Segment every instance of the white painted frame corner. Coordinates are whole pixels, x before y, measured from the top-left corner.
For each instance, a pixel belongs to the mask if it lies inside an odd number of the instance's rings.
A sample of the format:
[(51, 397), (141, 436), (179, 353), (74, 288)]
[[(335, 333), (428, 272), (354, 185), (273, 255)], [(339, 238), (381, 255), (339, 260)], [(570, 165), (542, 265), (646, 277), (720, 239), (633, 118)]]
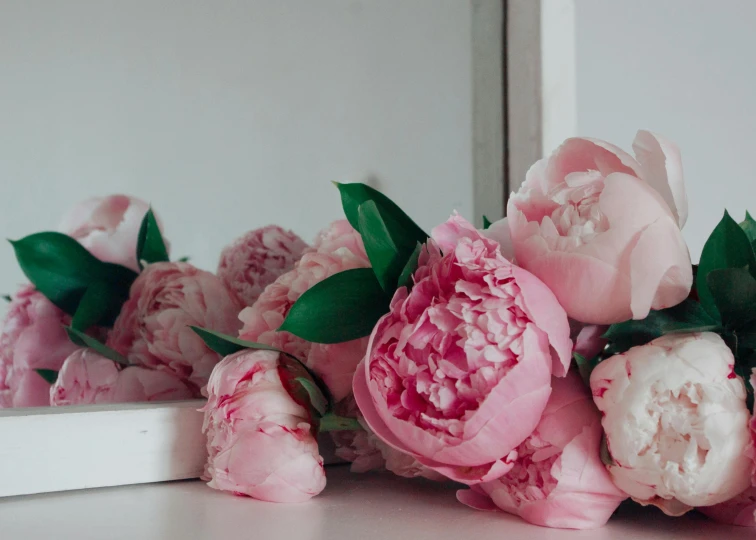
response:
[(505, 34), (506, 38), (506, 162), (506, 184), (508, 192), (516, 191), (524, 180), (527, 171), (533, 163), (550, 153), (565, 139), (577, 135), (577, 113), (575, 0), (504, 0), (506, 4)]
[(0, 497), (89, 488), (196, 478), (201, 475), (206, 461), (205, 438), (202, 432), (203, 414), (197, 410), (206, 402), (198, 400), (177, 402), (10, 409), (0, 410), (0, 432), (2, 439), (0, 446)]

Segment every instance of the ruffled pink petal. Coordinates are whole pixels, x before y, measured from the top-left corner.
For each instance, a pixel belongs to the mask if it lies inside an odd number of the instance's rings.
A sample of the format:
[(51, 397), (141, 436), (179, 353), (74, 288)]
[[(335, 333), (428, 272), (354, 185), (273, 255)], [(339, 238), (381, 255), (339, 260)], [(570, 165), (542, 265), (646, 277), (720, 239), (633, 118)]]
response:
[(650, 184), (664, 198), (675, 217), (677, 223), (681, 229), (687, 220), (688, 210), (687, 198), (684, 184), (682, 163), (679, 149), (675, 144), (649, 131), (639, 130), (633, 143), (633, 149), (643, 171), (642, 178)]

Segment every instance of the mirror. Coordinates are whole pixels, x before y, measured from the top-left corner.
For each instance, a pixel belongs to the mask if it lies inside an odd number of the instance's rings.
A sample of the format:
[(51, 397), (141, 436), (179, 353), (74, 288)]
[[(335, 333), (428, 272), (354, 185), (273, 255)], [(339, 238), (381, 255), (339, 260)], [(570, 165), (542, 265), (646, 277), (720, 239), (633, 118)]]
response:
[[(339, 0), (272, 2), (101, 2), (90, 0), (39, 4), (10, 0), (0, 6), (0, 175), (6, 188), (0, 203), (1, 234), (15, 241), (37, 232), (62, 230), (106, 251), (126, 249), (133, 270), (140, 270), (132, 252), (147, 203), (155, 210), (174, 261), (186, 256), (194, 267), (215, 274), (222, 249), (249, 230), (276, 223), (312, 244), (318, 231), (342, 215), (339, 195), (330, 183), (367, 181), (395, 199), (425, 229), (441, 222), (455, 209), (471, 219), (480, 219), (474, 183), (479, 170), (472, 133), (477, 122), (472, 100), (481, 87), (472, 81), (482, 66), (473, 52), (470, 27), (479, 24), (471, 2), (425, 0), (417, 2), (346, 2)], [(39, 317), (53, 306), (22, 298), (0, 308), (10, 314), (0, 346), (0, 407), (44, 405), (49, 381), (35, 370), (43, 368), (52, 379), (73, 346), (55, 352), (49, 342), (68, 343), (53, 313), (45, 324), (53, 324), (57, 334), (30, 327), (29, 317)], [(192, 353), (176, 345), (157, 362), (155, 351), (143, 352), (139, 365), (164, 368), (183, 384), (149, 391), (151, 398), (197, 397), (213, 363), (206, 360), (197, 374), (181, 358)], [(0, 292), (16, 297), (32, 295), (10, 244), (0, 249)], [(500, 37), (494, 34), (474, 46), (492, 51), (487, 69), (500, 70)], [(61, 229), (63, 217), (87, 199), (123, 193), (143, 200), (140, 204), (125, 198), (105, 199), (75, 211)], [(127, 353), (106, 329), (96, 328), (88, 333), (124, 357)], [(492, 219), (501, 215), (502, 198), (494, 196), (487, 212)], [(487, 159), (501, 168), (501, 140)], [(236, 331), (236, 313), (217, 330)], [(121, 391), (145, 388), (135, 375)], [(501, 179), (491, 175), (485, 180), (502, 192)], [(501, 100), (500, 80), (487, 95)], [(500, 133), (501, 120), (490, 125)]]

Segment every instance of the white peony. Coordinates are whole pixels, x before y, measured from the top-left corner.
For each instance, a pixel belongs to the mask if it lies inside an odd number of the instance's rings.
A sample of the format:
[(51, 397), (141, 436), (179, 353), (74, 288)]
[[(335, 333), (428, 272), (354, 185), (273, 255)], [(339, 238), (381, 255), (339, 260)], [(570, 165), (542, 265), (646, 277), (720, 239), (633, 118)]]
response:
[(616, 485), (641, 504), (654, 504), (670, 515), (680, 515), (693, 507), (714, 505), (734, 497), (750, 486), (752, 462), (746, 454), (750, 441), (749, 423), (750, 415), (745, 403), (746, 393), (743, 381), (735, 375), (733, 354), (721, 338), (713, 333), (668, 335), (610, 358), (599, 364), (593, 372), (590, 381), (595, 403), (602, 412), (608, 450), (615, 464), (608, 467)]

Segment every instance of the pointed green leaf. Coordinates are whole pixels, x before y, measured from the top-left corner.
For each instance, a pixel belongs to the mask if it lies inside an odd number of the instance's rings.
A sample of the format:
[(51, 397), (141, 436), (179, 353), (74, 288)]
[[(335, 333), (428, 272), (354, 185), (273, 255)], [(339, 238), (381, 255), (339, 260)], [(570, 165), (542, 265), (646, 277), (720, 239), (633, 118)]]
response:
[(190, 257), (189, 256), (185, 256), (178, 259), (177, 258), (177, 262), (185, 263), (189, 261), (190, 259)]
[(749, 212), (746, 212), (746, 216), (744, 221), (739, 224), (752, 244), (756, 241), (756, 220), (753, 219)]
[(397, 287), (406, 287), (411, 288), (413, 284), (412, 281), (413, 276), (418, 267), (419, 256), (425, 244), (418, 243), (415, 249), (410, 257), (407, 261), (398, 279)]
[(115, 362), (126, 366), (130, 365), (126, 358), (116, 351), (108, 347), (96, 339), (72, 327), (64, 327), (68, 334), (70, 340), (75, 344), (79, 346), (89, 348), (101, 355)]
[(369, 335), (380, 317), (389, 311), (390, 297), (385, 293), (372, 270), (359, 268), (338, 273), (313, 286), (303, 294), (292, 307), (279, 330), (289, 332), (306, 340), (317, 343), (337, 343), (354, 340)]
[(393, 241), (375, 202), (370, 199), (358, 207), (358, 222), (365, 249), (376, 277), (384, 290), (392, 293), (396, 288), (397, 281), (404, 265), (405, 261)]
[(143, 218), (140, 228), (138, 237), (136, 257), (141, 268), (146, 261), (147, 264), (159, 262), (165, 262), (169, 261), (168, 252), (159, 227), (157, 221), (151, 208), (150, 208)]
[(109, 307), (111, 314), (120, 310), (119, 298), (121, 303), (128, 297), (130, 286), (138, 275), (131, 270), (116, 264), (101, 262), (75, 240), (64, 234), (53, 232), (43, 232), (28, 236), (18, 241), (11, 242), (21, 269), (36, 288), (54, 304), (70, 315), (74, 315), (82, 298), (90, 286), (97, 281), (107, 283), (112, 289), (112, 296), (117, 299)]
[(123, 304), (127, 299), (128, 289), (120, 288), (104, 281), (93, 281), (86, 290), (80, 301), (72, 320), (71, 327), (84, 331), (93, 326), (111, 327), (120, 312)]
[(47, 369), (36, 369), (35, 371), (47, 382), (52, 385), (56, 383), (58, 376), (58, 371)]
[(81, 298), (89, 285), (96, 278), (99, 267), (102, 263), (74, 239), (64, 234), (53, 232), (42, 232), (27, 236), (17, 241), (11, 241), (18, 262), (25, 275), (38, 290), (53, 303), (67, 313), (73, 315)]
[(719, 312), (713, 297), (709, 289), (707, 280), (709, 273), (714, 270), (726, 268), (748, 268), (752, 275), (756, 275), (756, 256), (747, 235), (741, 227), (733, 220), (729, 214), (725, 211), (723, 218), (711, 234), (703, 249), (696, 277), (696, 287), (700, 301), (705, 310), (715, 318), (719, 318)]
[(7, 295), (2, 295), (3, 300), (5, 300), (7, 302), (12, 302), (12, 298), (11, 296), (6, 294)]
[(707, 277), (707, 285), (725, 326), (731, 329), (737, 329), (752, 326), (756, 321), (756, 280), (746, 268), (724, 268), (710, 271)]
[(353, 227), (361, 233), (359, 219), (359, 206), (370, 200), (374, 201), (384, 221), (392, 240), (400, 252), (404, 252), (408, 257), (418, 242), (423, 243), (427, 240), (428, 236), (419, 226), (390, 199), (378, 191), (362, 183), (354, 183), (344, 184), (336, 183), (341, 195), (343, 209), (347, 219)]
[(210, 349), (224, 357), (246, 349), (264, 350), (284, 354), (286, 353), (272, 346), (255, 342), (245, 340), (208, 329), (196, 326), (189, 326), (201, 338)]
[(487, 230), (492, 224), (492, 222), (487, 218), (488, 217), (484, 215), (482, 216), (483, 224), (483, 230)]

